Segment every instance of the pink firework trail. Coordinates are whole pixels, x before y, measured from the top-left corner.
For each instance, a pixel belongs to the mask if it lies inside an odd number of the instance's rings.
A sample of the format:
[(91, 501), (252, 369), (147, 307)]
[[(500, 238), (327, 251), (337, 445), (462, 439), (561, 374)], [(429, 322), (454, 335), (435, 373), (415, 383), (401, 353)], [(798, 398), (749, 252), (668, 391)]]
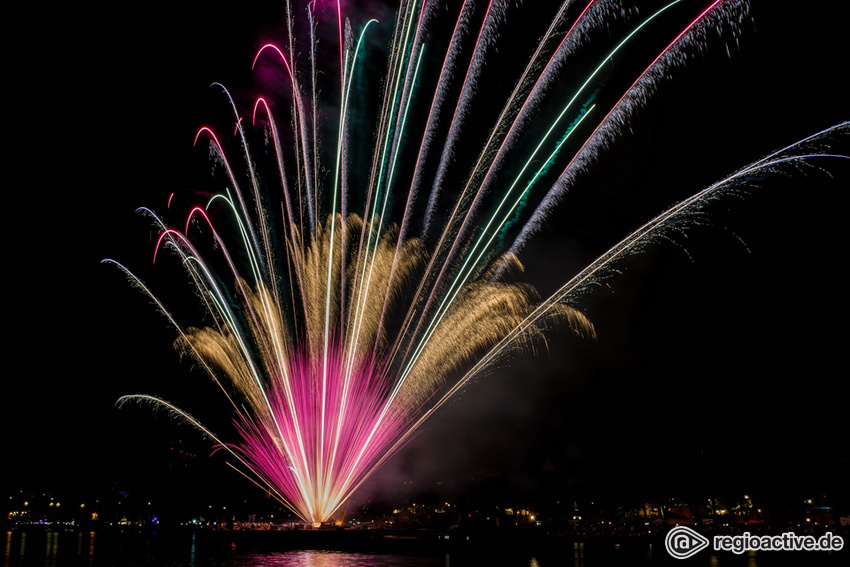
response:
[[(224, 187), (203, 206), (191, 206), (178, 231), (147, 209), (159, 232), (153, 258), (168, 250), (180, 258), (205, 309), (202, 323), (183, 327), (159, 297), (127, 268), (111, 259), (155, 303), (177, 330), (177, 347), (199, 363), (234, 407), (237, 442), (228, 441), (170, 402), (142, 393), (119, 400), (153, 403), (183, 418), (209, 437), (234, 467), (310, 525), (330, 520), (358, 488), (443, 404), (513, 351), (544, 340), (550, 326), (566, 324), (581, 335), (594, 336), (593, 326), (577, 308), (577, 296), (612, 273), (611, 267), (755, 175), (817, 161), (849, 159), (823, 149), (830, 140), (847, 132), (849, 123), (842, 123), (764, 158), (674, 206), (642, 226), (546, 298), (509, 278), (522, 268), (517, 255), (556, 204), (666, 76), (703, 45), (708, 31), (735, 35), (748, 10), (746, 1), (646, 0), (625, 11), (614, 0), (566, 1), (546, 8), (493, 0), (480, 7), (470, 1), (443, 7), (438, 0), (401, 0), (386, 54), (375, 53), (368, 36), (383, 29), (377, 21), (351, 22), (341, 2), (310, 3), (295, 10), (286, 2), (287, 38), (279, 45), (268, 42), (259, 49), (253, 66), (281, 65), (285, 92), (259, 97), (249, 108), (254, 120), (249, 132), (234, 100), (221, 84), (233, 110), (234, 144), (245, 161), (235, 168), (228, 156), (230, 145), (209, 126), (199, 129), (196, 145), (207, 139)], [(622, 55), (647, 51), (626, 91), (608, 92), (607, 72)], [(527, 55), (499, 42), (517, 19), (540, 32)], [(317, 73), (319, 38), (339, 53), (339, 64)], [(381, 54), (387, 66), (379, 92), (364, 95), (376, 81), (369, 70)], [(577, 67), (573, 66), (591, 36), (607, 40)], [(660, 53), (641, 39), (659, 33), (665, 34)], [(264, 153), (250, 151), (258, 130)], [(431, 193), (420, 198), (419, 188), (431, 185)]]

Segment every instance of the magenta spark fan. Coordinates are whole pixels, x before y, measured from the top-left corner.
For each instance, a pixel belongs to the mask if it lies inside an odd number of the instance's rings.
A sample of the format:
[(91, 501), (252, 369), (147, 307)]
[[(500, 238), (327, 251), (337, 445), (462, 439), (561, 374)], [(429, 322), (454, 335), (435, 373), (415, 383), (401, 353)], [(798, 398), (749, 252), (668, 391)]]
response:
[[(683, 201), (644, 224), (545, 298), (520, 281), (522, 250), (541, 229), (544, 220), (664, 80), (715, 35), (733, 39), (749, 8), (741, 0), (640, 2), (626, 9), (613, 0), (567, 0), (542, 7), (504, 0), (475, 1), (401, 0), (385, 49), (374, 51), (386, 23), (349, 17), (341, 0), (303, 3), (286, 0), (284, 41), (261, 46), (253, 64), (262, 74), (277, 73), (287, 87), (243, 109), (221, 84), (233, 112), (235, 135), (224, 140), (210, 127), (201, 128), (196, 142), (208, 142), (223, 183), (222, 192), (189, 211), (184, 225), (175, 229), (145, 207), (159, 232), (154, 257), (167, 250), (181, 259), (204, 309), (204, 324), (183, 327), (159, 296), (123, 265), (109, 259), (151, 298), (177, 330), (177, 347), (204, 367), (233, 407), (237, 441), (228, 441), (167, 400), (138, 393), (120, 399), (161, 405), (198, 428), (229, 456), (230, 464), (305, 521), (314, 525), (331, 519), (364, 481), (405, 443), (432, 414), (476, 378), (517, 350), (545, 344), (548, 330), (561, 324), (590, 337), (594, 327), (576, 306), (581, 293), (611, 274), (611, 267), (658, 236), (687, 224), (702, 207), (758, 174), (846, 156), (829, 154), (826, 143), (849, 129), (845, 122), (769, 155)], [(635, 58), (641, 71), (626, 79), (610, 72), (616, 61)], [(326, 49), (339, 64), (328, 69)], [(245, 158), (231, 161), (231, 145)], [(375, 80), (378, 59), (386, 70)]]

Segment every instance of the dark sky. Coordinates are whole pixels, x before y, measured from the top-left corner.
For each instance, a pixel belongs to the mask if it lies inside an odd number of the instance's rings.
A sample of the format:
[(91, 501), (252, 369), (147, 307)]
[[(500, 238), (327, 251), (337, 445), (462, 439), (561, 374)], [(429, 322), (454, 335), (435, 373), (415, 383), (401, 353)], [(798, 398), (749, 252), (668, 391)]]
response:
[[(655, 246), (621, 267), (625, 271), (580, 304), (598, 327), (595, 342), (568, 335), (552, 338), (550, 354), (535, 360), (523, 357), (478, 383), (442, 413), (385, 471), (426, 480), (484, 470), (529, 471), (548, 459), (565, 475), (637, 491), (645, 485), (699, 485), (784, 491), (830, 490), (848, 469), (846, 400), (842, 400), (847, 316), (844, 215), (850, 167), (836, 164), (833, 180), (819, 174), (768, 179), (741, 199), (733, 197), (714, 204), (707, 225)], [(278, 3), (264, 0), (248, 7), (221, 9), (202, 2), (152, 3), (105, 13), (75, 6), (20, 16), (16, 50), (7, 54), (6, 230), (7, 360), (1, 404), (6, 489), (98, 487), (161, 477), (169, 446), (182, 437), (204, 450), (194, 434), (162, 417), (113, 407), (122, 393), (181, 391), (184, 399), (216, 408), (215, 390), (178, 360), (167, 325), (115, 270), (99, 264), (106, 256), (142, 266), (153, 250), (150, 234), (133, 210), (142, 204), (162, 208), (167, 194), (200, 188), (191, 140), (214, 100), (207, 86), (215, 80), (245, 88), (256, 46), (276, 36), (283, 18)], [(659, 91), (634, 126), (550, 221), (550, 230), (526, 251), (530, 277), (544, 289), (589, 261), (649, 216), (774, 149), (849, 118), (846, 100), (847, 27), (834, 2), (815, 0), (791, 13), (769, 1), (755, 1), (735, 52), (715, 51), (695, 61)], [(186, 285), (182, 276), (171, 273), (153, 276), (174, 286)], [(221, 458), (206, 462), (213, 476), (224, 468)]]

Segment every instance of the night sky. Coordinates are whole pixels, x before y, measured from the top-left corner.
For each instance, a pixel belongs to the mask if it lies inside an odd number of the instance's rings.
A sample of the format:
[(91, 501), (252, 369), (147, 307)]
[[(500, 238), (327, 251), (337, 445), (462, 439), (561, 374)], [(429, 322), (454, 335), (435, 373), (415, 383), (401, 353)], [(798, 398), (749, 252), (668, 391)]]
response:
[[(597, 328), (596, 341), (566, 333), (551, 338), (548, 352), (536, 358), (521, 356), (472, 386), (442, 413), (376, 478), (411, 478), (422, 484), (492, 470), (521, 478), (549, 462), (566, 477), (591, 483), (595, 490), (638, 494), (688, 490), (797, 494), (842, 492), (848, 472), (846, 378), (846, 200), (850, 165), (831, 165), (832, 179), (818, 172), (767, 180), (744, 195), (715, 202), (705, 225), (658, 244), (620, 267), (623, 272), (580, 304)], [(6, 54), (6, 244), (5, 274), (7, 359), (0, 405), (4, 443), (3, 489), (85, 490), (169, 483), (170, 448), (180, 443), (201, 454), (198, 490), (215, 479), (233, 479), (220, 456), (205, 457), (211, 448), (189, 428), (139, 409), (116, 409), (113, 402), (124, 393), (169, 394), (202, 416), (222, 406), (213, 385), (174, 353), (172, 332), (147, 300), (101, 259), (114, 258), (133, 266), (147, 265), (154, 247), (147, 225), (133, 211), (142, 204), (162, 209), (169, 193), (187, 194), (202, 184), (192, 137), (218, 99), (209, 95), (211, 81), (248, 88), (252, 55), (261, 43), (275, 39), (283, 19), (279, 3), (265, 0), (225, 10), (202, 2), (155, 2), (105, 13), (71, 4), (11, 18), (19, 29), (16, 48)], [(652, 215), (769, 152), (850, 117), (846, 101), (847, 25), (835, 2), (814, 0), (791, 12), (765, 0), (752, 2), (752, 20), (743, 25), (738, 50), (709, 52), (667, 82), (633, 126), (555, 214), (524, 257), (530, 278), (542, 291), (563, 280)], [(152, 276), (179, 287), (188, 282), (174, 270)]]

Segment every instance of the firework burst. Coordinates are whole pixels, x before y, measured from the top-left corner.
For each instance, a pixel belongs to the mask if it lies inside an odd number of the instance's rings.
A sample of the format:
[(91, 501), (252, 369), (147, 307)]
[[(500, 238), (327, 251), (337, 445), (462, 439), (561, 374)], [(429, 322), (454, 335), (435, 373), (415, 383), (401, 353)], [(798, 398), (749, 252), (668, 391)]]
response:
[[(239, 442), (229, 443), (172, 403), (150, 395), (127, 395), (120, 401), (150, 401), (189, 421), (229, 454), (235, 467), (308, 523), (326, 522), (367, 478), (437, 410), (474, 379), (515, 350), (543, 345), (553, 325), (564, 324), (584, 336), (594, 336), (593, 326), (577, 308), (578, 297), (608, 274), (617, 262), (691, 219), (705, 204), (759, 174), (829, 159), (848, 159), (824, 150), (826, 142), (848, 132), (846, 122), (774, 153), (681, 202), (646, 223), (545, 298), (519, 281), (520, 255), (557, 204), (671, 72), (718, 35), (732, 42), (749, 10), (745, 1), (644, 1), (627, 10), (611, 0), (565, 1), (538, 11), (504, 0), (446, 3), (435, 0), (401, 0), (386, 49), (374, 54), (371, 38), (387, 31), (380, 21), (347, 19), (341, 2), (287, 3), (285, 41), (260, 47), (253, 64), (261, 76), (277, 71), (287, 88), (242, 110), (225, 88), (236, 126), (234, 140), (223, 141), (211, 127), (200, 128), (196, 143), (208, 143), (225, 189), (202, 206), (192, 208), (179, 228), (171, 227), (150, 209), (144, 209), (160, 231), (153, 258), (168, 250), (180, 258), (207, 313), (203, 325), (182, 326), (161, 299), (127, 268), (110, 259), (153, 299), (178, 332), (177, 346), (207, 371), (233, 406)], [(611, 70), (622, 59), (643, 71), (626, 77)], [(375, 88), (373, 67), (384, 54), (381, 88)], [(328, 67), (323, 48), (330, 44), (339, 66)], [(245, 159), (230, 161), (232, 143)], [(535, 31), (515, 34), (525, 24)]]

